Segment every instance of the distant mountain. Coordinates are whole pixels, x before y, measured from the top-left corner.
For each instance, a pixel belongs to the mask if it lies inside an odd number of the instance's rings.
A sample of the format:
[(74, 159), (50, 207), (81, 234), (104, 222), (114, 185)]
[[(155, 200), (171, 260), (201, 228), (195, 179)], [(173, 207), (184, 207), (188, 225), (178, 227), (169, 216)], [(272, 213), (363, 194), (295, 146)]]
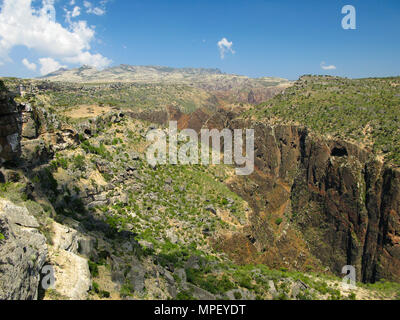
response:
[(149, 84), (172, 85), (182, 85), (206, 91), (206, 92), (229, 103), (244, 103), (257, 104), (265, 101), (292, 85), (292, 82), (285, 79), (272, 77), (252, 78), (245, 76), (229, 74), (224, 73), (217, 69), (195, 68), (175, 68), (159, 66), (140, 66), (120, 65), (101, 70), (88, 66), (72, 69), (60, 69), (45, 76), (39, 79), (61, 82), (86, 83), (126, 83)]
[(275, 86), (281, 84), (287, 84), (289, 81), (285, 79), (269, 77), (253, 79), (245, 76), (226, 74), (217, 69), (193, 68), (175, 68), (159, 66), (140, 66), (121, 65), (101, 70), (88, 66), (83, 66), (79, 68), (71, 69), (60, 69), (41, 78), (39, 78), (54, 81), (90, 83), (97, 82), (125, 82), (148, 83), (157, 83), (184, 84), (211, 90), (230, 90), (234, 88), (250, 89), (255, 88)]

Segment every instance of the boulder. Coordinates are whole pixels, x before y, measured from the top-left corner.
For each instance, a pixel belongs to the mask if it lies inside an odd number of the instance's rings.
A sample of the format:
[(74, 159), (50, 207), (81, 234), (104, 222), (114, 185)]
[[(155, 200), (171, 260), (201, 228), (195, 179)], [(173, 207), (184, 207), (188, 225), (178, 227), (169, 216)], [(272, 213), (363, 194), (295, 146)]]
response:
[(151, 250), (154, 250), (154, 244), (150, 242), (144, 240), (140, 240), (139, 243), (141, 247)]
[(134, 291), (138, 293), (142, 293), (144, 291), (145, 287), (145, 271), (142, 265), (136, 264), (136, 265), (132, 267), (127, 276), (127, 278), (130, 284)]
[(270, 280), (268, 284), (269, 286), (269, 293), (273, 296), (274, 296), (278, 295), (278, 291), (277, 291), (275, 286), (274, 281)]
[(63, 250), (71, 252), (75, 254), (78, 252), (79, 243), (78, 240), (78, 232), (75, 230), (54, 222), (53, 226), (54, 236), (52, 240), (53, 242), (54, 248), (57, 250)]
[(88, 292), (91, 287), (91, 276), (87, 260), (71, 252), (63, 250), (51, 251), (51, 256), (50, 263), (54, 266), (55, 286), (55, 290), (57, 293), (70, 300), (86, 300), (88, 296)]
[(247, 289), (241, 288), (239, 289), (234, 289), (227, 292), (226, 291), (226, 295), (229, 299), (230, 300), (255, 300), (256, 298), (254, 294)]
[(38, 297), (38, 291), (41, 274), (41, 271), (47, 259), (47, 250), (46, 239), (37, 229), (39, 225), (36, 219), (29, 214), (28, 210), (24, 207), (17, 206), (10, 202), (5, 200), (0, 200), (0, 232), (2, 236), (0, 239), (0, 300), (36, 300)]
[(170, 229), (166, 231), (166, 235), (168, 239), (169, 239), (171, 243), (175, 244), (178, 243), (178, 236), (177, 236), (175, 231), (171, 229)]
[(301, 292), (303, 292), (308, 289), (308, 287), (305, 283), (300, 280), (299, 280), (295, 282), (294, 282), (292, 286), (291, 293), (291, 297), (294, 299), (296, 299)]
[(199, 300), (216, 300), (216, 298), (213, 294), (190, 283), (187, 283), (187, 286), (189, 290), (193, 296), (194, 297)]
[(206, 207), (205, 210), (214, 214), (216, 214), (217, 213), (215, 208), (211, 205), (210, 205)]
[(187, 278), (186, 271), (182, 268), (175, 270), (174, 274), (180, 279), (182, 283), (186, 283), (187, 282)]
[(76, 230), (61, 224), (54, 222), (52, 227), (53, 231), (53, 237), (52, 239), (53, 245), (50, 250), (50, 255), (49, 259), (50, 263), (53, 267), (55, 280), (55, 291), (62, 296), (71, 300), (85, 300), (91, 287), (91, 276), (87, 260), (77, 254), (81, 249), (80, 245), (82, 237)]

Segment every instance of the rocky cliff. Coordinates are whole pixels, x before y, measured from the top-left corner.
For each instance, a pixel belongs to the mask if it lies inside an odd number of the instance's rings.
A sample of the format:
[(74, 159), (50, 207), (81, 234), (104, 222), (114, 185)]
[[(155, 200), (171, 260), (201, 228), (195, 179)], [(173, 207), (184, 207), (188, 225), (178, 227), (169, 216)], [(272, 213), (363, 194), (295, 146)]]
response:
[(38, 298), (39, 284), (42, 268), (47, 258), (47, 250), (46, 239), (38, 230), (39, 224), (35, 218), (29, 214), (28, 210), (24, 207), (17, 206), (8, 201), (0, 200), (0, 230), (2, 237), (0, 240), (0, 300), (33, 300)]
[(20, 112), (19, 107), (14, 101), (10, 94), (2, 82), (0, 82), (0, 165), (7, 161), (14, 160), (19, 154), (21, 150), (20, 145), (20, 137), (22, 125), (21, 113)]
[[(349, 264), (356, 266), (358, 280), (373, 282), (383, 278), (399, 281), (399, 194), (400, 176), (398, 170), (385, 165), (359, 146), (340, 140), (327, 139), (297, 125), (278, 125), (241, 117), (232, 109), (212, 111), (200, 108), (188, 115), (173, 106), (164, 111), (137, 113), (116, 108), (88, 118), (86, 113), (70, 121), (32, 95), (16, 98), (18, 105), (8, 93), (4, 105), (13, 112), (3, 112), (3, 116), (14, 116), (0, 129), (14, 128), (18, 148), (8, 147), (7, 162), (1, 169), (0, 197), (11, 201), (0, 199), (0, 299), (37, 299), (41, 272), (44, 264), (52, 265), (56, 279), (55, 288), (44, 293), (44, 299), (160, 299), (177, 298), (219, 299), (244, 297), (251, 299), (294, 298), (346, 298), (349, 292), (338, 292), (339, 277), (329, 290), (321, 281), (327, 281), (324, 275), (332, 276), (331, 271), (339, 275), (343, 266)], [(235, 177), (228, 166), (202, 168), (195, 166), (149, 166), (145, 160), (146, 134), (157, 123), (165, 126), (169, 120), (177, 120), (180, 128), (255, 128), (256, 170), (250, 177)], [(316, 276), (308, 271), (323, 271)], [(363, 298), (376, 297), (374, 293)]]
[(239, 234), (224, 240), (224, 244), (218, 243), (219, 247), (231, 253), (238, 250), (234, 258), (241, 263), (257, 261), (275, 267), (290, 267), (305, 270), (327, 265), (331, 271), (340, 274), (344, 265), (352, 265), (356, 267), (357, 279), (364, 282), (373, 282), (383, 279), (400, 281), (400, 189), (399, 170), (384, 164), (375, 158), (372, 153), (357, 145), (339, 139), (331, 140), (315, 134), (303, 127), (291, 125), (273, 125), (261, 122), (237, 119), (238, 114), (220, 109), (211, 116), (199, 110), (189, 115), (173, 112), (175, 108), (168, 108), (163, 114), (162, 121), (154, 121), (166, 125), (169, 120), (178, 121), (179, 129), (191, 128), (199, 132), (202, 127), (221, 129), (229, 127), (233, 129), (255, 128), (256, 172), (248, 178), (232, 179), (230, 186), (232, 190), (239, 194), (251, 204), (254, 213), (244, 234)]
[[(40, 279), (40, 272), (47, 258), (47, 250), (46, 239), (39, 231), (39, 223), (28, 211), (25, 207), (16, 205), (12, 202), (0, 199), (0, 299), (15, 300), (26, 300), (37, 299)], [(18, 179), (19, 173), (4, 169), (3, 166), (18, 162), (22, 152), (21, 143), (22, 136), (28, 137), (34, 129), (27, 117), (24, 122), (23, 105), (16, 103), (11, 93), (5, 87), (0, 81), (0, 183)], [(2, 187), (0, 197), (4, 196)], [(24, 188), (20, 192), (25, 192)]]
[[(178, 121), (179, 129), (191, 128), (199, 132), (202, 127), (221, 129), (225, 128), (238, 129), (255, 128), (256, 170), (249, 178), (235, 178), (230, 181), (230, 188), (249, 202), (253, 210), (249, 225), (245, 229), (244, 234), (236, 234), (232, 237), (226, 238), (218, 246), (231, 254), (235, 251), (234, 258), (240, 263), (261, 262), (273, 267), (288, 267), (304, 270), (328, 266), (331, 271), (340, 274), (344, 265), (352, 265), (356, 267), (357, 279), (364, 282), (373, 282), (383, 279), (400, 281), (399, 265), (400, 261), (400, 213), (399, 209), (400, 193), (399, 170), (384, 164), (375, 158), (371, 152), (357, 145), (338, 139), (326, 139), (303, 127), (292, 125), (273, 125), (259, 121), (238, 119), (238, 113), (221, 109), (211, 115), (199, 110), (187, 116), (170, 107), (163, 114), (162, 121), (154, 121), (165, 125), (172, 120)], [(140, 118), (144, 115), (133, 115)]]
[[(227, 124), (233, 129), (240, 128), (255, 128), (256, 170), (249, 178), (236, 178), (231, 181), (230, 187), (250, 203), (254, 212), (247, 230), (247, 246), (255, 248), (261, 255), (257, 260), (273, 266), (279, 265), (307, 269), (315, 263), (307, 255), (315, 256), (323, 266), (327, 266), (335, 273), (340, 274), (343, 266), (352, 265), (356, 267), (358, 279), (367, 282), (374, 282), (381, 279), (400, 280), (400, 170), (385, 165), (359, 146), (343, 141), (326, 139), (311, 133), (305, 128), (292, 125), (273, 125), (249, 120), (235, 119), (224, 113), (216, 113), (205, 125), (211, 128), (221, 128)], [(249, 255), (254, 257), (254, 250), (249, 250)], [(291, 251), (290, 247), (297, 249)]]

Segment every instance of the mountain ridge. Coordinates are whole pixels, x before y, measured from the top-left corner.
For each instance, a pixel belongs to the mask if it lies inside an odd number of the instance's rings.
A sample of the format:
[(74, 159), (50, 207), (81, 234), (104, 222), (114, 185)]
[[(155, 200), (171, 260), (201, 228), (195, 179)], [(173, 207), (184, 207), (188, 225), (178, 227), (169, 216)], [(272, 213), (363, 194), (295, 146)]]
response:
[(182, 83), (188, 84), (206, 82), (217, 82), (226, 81), (241, 85), (245, 82), (250, 82), (254, 86), (263, 86), (267, 87), (272, 85), (289, 83), (290, 81), (286, 79), (275, 77), (268, 77), (252, 78), (244, 75), (228, 74), (223, 72), (217, 68), (176, 68), (164, 66), (156, 66), (152, 65), (142, 66), (137, 66), (122, 64), (121, 65), (107, 68), (102, 70), (97, 70), (96, 68), (85, 65), (78, 68), (71, 69), (61, 68), (53, 72), (38, 78), (44, 80), (71, 82), (146, 82), (150, 83), (159, 82)]

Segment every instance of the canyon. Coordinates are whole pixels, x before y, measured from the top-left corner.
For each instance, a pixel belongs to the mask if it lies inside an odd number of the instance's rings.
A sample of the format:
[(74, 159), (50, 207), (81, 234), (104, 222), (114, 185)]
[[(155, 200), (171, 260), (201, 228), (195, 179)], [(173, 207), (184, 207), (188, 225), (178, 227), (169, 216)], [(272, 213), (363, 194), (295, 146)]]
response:
[[(199, 107), (189, 113), (175, 104), (158, 105), (153, 109), (143, 110), (129, 107), (79, 104), (70, 108), (56, 107), (54, 94), (64, 97), (75, 91), (74, 84), (32, 81), (31, 92), (21, 96), (17, 91), (21, 83), (28, 88), (26, 80), (9, 80), (1, 88), (0, 111), (0, 184), (1, 188), (0, 221), (0, 297), (6, 299), (53, 299), (186, 298), (209, 299), (245, 297), (249, 299), (300, 298), (338, 298), (349, 293), (321, 285), (320, 281), (340, 281), (343, 265), (355, 266), (358, 281), (367, 285), (384, 281), (400, 282), (400, 172), (396, 165), (373, 152), (371, 146), (338, 136), (325, 135), (304, 124), (279, 122), (271, 117), (259, 117), (250, 112), (265, 110), (253, 105), (232, 105), (221, 100), (213, 107)], [(192, 129), (200, 135), (201, 129), (255, 129), (255, 170), (250, 176), (237, 176), (229, 166), (213, 167), (147, 165), (144, 158), (147, 133), (156, 128), (164, 129), (170, 121), (176, 121), (179, 130)], [(40, 271), (47, 264), (54, 265), (58, 285), (54, 291), (40, 292)], [(394, 293), (385, 293), (361, 287), (355, 296), (368, 299), (396, 297)], [(293, 96), (289, 89), (277, 88), (277, 100)], [(311, 78), (305, 77), (295, 83), (296, 88), (303, 88)], [(111, 90), (125, 90), (123, 85), (111, 84)], [(105, 88), (93, 87), (92, 97)], [(81, 277), (73, 275), (77, 269)], [(339, 79), (321, 81), (344, 81)]]

